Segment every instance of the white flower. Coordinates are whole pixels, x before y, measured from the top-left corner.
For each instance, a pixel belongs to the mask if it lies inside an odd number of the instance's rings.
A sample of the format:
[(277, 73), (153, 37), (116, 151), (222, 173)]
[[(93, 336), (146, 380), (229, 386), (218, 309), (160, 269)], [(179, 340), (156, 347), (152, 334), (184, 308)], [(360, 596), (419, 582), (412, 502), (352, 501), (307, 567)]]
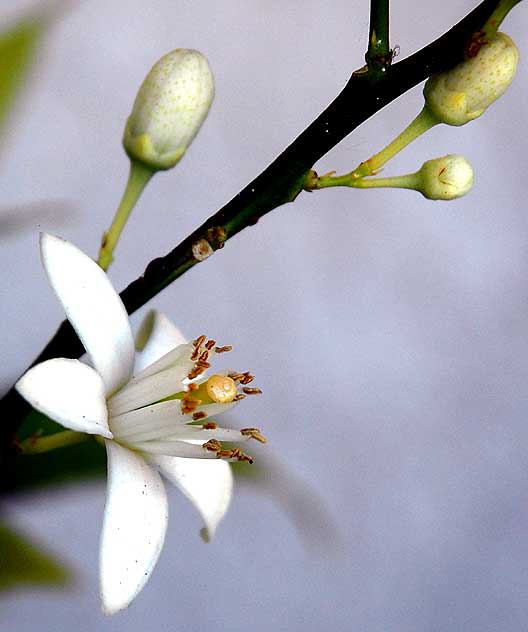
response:
[(167, 169), (173, 167), (180, 159), (198, 132), (209, 111), (214, 95), (214, 80), (208, 61), (198, 50), (176, 49), (163, 57), (152, 67), (139, 90), (125, 128), (123, 144), (130, 157), (135, 158), (156, 169)]
[[(191, 343), (186, 343), (178, 329), (160, 314), (154, 314), (141, 330), (134, 376), (135, 347), (126, 311), (105, 273), (88, 257), (70, 243), (45, 233), (41, 238), (41, 258), (50, 282), (90, 357), (95, 369), (79, 360), (56, 358), (32, 367), (18, 382), (16, 388), (35, 408), (70, 429), (104, 437), (108, 458), (108, 487), (100, 550), (100, 571), (103, 611), (110, 614), (127, 607), (148, 580), (161, 550), (167, 525), (168, 511), (165, 490), (159, 472), (178, 487), (198, 509), (205, 523), (204, 538), (211, 537), (228, 507), (232, 491), (232, 474), (227, 460), (251, 460), (238, 449), (224, 450), (219, 441), (265, 440), (255, 428), (238, 431), (221, 428), (211, 421), (199, 426), (187, 424), (227, 410), (244, 395), (237, 393), (237, 384), (247, 384), (253, 377), (248, 373), (212, 376), (209, 380), (195, 378), (202, 373), (215, 353), (225, 350), (203, 336)], [(260, 391), (245, 386), (244, 391), (249, 394)]]

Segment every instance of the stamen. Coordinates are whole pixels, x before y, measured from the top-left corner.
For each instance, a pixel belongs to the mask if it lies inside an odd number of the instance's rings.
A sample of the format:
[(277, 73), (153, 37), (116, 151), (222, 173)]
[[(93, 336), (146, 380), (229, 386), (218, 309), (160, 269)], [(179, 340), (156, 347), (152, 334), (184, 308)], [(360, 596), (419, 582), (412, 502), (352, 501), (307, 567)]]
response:
[(245, 387), (241, 390), (247, 395), (257, 395), (262, 394), (262, 390), (258, 388), (253, 388)]
[(197, 398), (191, 396), (185, 395), (181, 401), (181, 409), (183, 414), (188, 414), (194, 412), (201, 402), (201, 400)]
[(232, 350), (233, 347), (229, 345), (225, 345), (227, 346), (220, 346), (215, 348), (215, 352), (218, 353), (224, 353)]
[(236, 382), (241, 380), (244, 376), (244, 374), (236, 373), (229, 373), (228, 376)]
[(205, 450), (218, 453), (222, 448), (221, 443), (215, 439), (210, 439), (210, 440), (203, 444), (202, 446)]
[(216, 342), (216, 341), (211, 339), (205, 344), (205, 348), (208, 350), (210, 350), (215, 346)]
[(211, 366), (210, 363), (204, 361), (198, 360), (196, 363), (195, 367), (187, 374), (187, 378), (189, 379), (193, 379), (197, 377), (202, 373), (208, 368)]
[(194, 383), (191, 383), (187, 385), (187, 388), (190, 393), (191, 392), (197, 390), (198, 390), (199, 387), (198, 384)]
[(234, 398), (233, 402), (234, 401), (239, 401), (245, 398), (247, 396), (243, 394), (237, 394)]
[(217, 458), (234, 459), (238, 461), (245, 461), (253, 465), (253, 459), (251, 456), (247, 455), (240, 450), (240, 448), (235, 448), (230, 450), (219, 450), (217, 453)]
[(241, 379), (241, 384), (248, 384), (254, 380), (254, 376), (252, 375), (248, 372), (247, 371), (244, 375), (244, 378)]
[(199, 349), (200, 347), (206, 339), (206, 335), (202, 335), (197, 338), (197, 339), (193, 341), (193, 346), (194, 344), (195, 348)]
[(217, 423), (213, 422), (207, 422), (202, 425), (203, 429), (208, 429), (212, 430), (217, 429), (218, 426)]
[(208, 359), (209, 355), (209, 351), (207, 350), (205, 350), (199, 357), (198, 363), (199, 362), (206, 362)]
[(267, 443), (267, 439), (261, 434), (259, 429), (257, 428), (245, 428), (240, 430), (241, 434), (245, 436), (249, 436), (262, 443)]
[(194, 413), (193, 416), (193, 420), (196, 421), (203, 419), (207, 417), (207, 415), (205, 412), (201, 411), (200, 412)]
[(245, 461), (251, 464), (253, 463), (253, 459), (251, 456), (247, 455), (240, 450), (240, 448), (228, 449), (223, 449), (221, 444), (218, 440), (212, 439), (201, 445), (205, 450), (216, 453), (217, 458), (231, 459), (235, 459), (238, 461)]

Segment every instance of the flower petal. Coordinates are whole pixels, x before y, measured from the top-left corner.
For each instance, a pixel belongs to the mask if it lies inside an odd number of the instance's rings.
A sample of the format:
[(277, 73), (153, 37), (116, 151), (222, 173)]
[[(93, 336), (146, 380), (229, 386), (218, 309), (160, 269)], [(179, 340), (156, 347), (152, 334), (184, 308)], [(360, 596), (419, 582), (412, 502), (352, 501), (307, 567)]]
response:
[(136, 348), (138, 352), (136, 355), (135, 373), (138, 373), (170, 351), (174, 348), (187, 342), (180, 330), (162, 313), (155, 310), (151, 310), (144, 319), (136, 336)]
[(134, 360), (134, 343), (126, 310), (104, 271), (91, 259), (72, 244), (60, 238), (44, 233), (41, 237), (41, 253), (42, 261), (51, 285), (63, 306), (67, 317), (77, 333), (97, 370), (105, 383), (107, 395), (112, 393), (125, 383), (132, 373)]
[(105, 397), (105, 386), (99, 374), (92, 368), (78, 360), (58, 358), (43, 362), (28, 370), (16, 383), (15, 388), (36, 409), (67, 428), (90, 434), (98, 434), (108, 438), (113, 438), (107, 423), (107, 411)]
[(142, 456), (112, 441), (106, 441), (108, 460), (108, 487), (100, 550), (100, 576), (103, 611), (107, 614), (112, 614), (128, 606), (146, 583), (158, 559), (163, 543), (167, 525), (168, 511), (166, 495), (163, 483), (157, 471), (149, 466)]
[(229, 506), (233, 488), (233, 477), (231, 468), (227, 462), (219, 460), (202, 460), (154, 455), (148, 455), (148, 461), (157, 467), (165, 477), (182, 491), (198, 510), (204, 521), (205, 527), (202, 531), (202, 536), (206, 541), (212, 538), (219, 522), (225, 514)]

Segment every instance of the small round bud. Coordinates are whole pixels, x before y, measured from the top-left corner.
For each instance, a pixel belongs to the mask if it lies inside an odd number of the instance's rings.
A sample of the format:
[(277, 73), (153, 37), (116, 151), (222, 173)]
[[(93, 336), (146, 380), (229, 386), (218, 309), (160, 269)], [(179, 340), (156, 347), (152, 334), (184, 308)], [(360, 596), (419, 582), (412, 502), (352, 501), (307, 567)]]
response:
[(440, 122), (456, 126), (462, 125), (480, 116), (490, 104), (502, 95), (513, 80), (518, 64), (519, 54), (516, 46), (509, 36), (498, 31), (491, 41), (482, 44), (477, 54), (447, 71), (431, 76), (426, 83), (424, 89), (424, 98), (429, 109)]
[(178, 162), (198, 132), (209, 110), (214, 94), (214, 82), (212, 73), (206, 58), (197, 50), (176, 49), (163, 57), (153, 66), (140, 88), (136, 97), (131, 114), (127, 121), (124, 133), (123, 144), (130, 158), (138, 160), (157, 170), (171, 168)]
[(462, 155), (451, 154), (425, 162), (417, 174), (419, 178), (420, 186), (416, 187), (426, 198), (434, 200), (448, 200), (455, 199), (464, 195), (471, 189), (473, 182), (473, 171), (470, 164)]
[(232, 378), (222, 375), (212, 375), (207, 381), (206, 385), (207, 393), (212, 401), (218, 403), (228, 403), (233, 401), (237, 394), (237, 389), (236, 384)]

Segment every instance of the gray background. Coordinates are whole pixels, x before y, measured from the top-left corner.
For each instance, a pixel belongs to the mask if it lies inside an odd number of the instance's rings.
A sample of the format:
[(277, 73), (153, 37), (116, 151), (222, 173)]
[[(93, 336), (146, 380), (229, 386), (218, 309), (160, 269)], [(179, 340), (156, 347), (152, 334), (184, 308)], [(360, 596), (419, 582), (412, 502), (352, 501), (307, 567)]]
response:
[[(98, 539), (104, 499), (103, 483), (22, 498), (8, 504), (9, 519), (76, 568), (77, 584), (66, 593), (37, 590), (2, 597), (0, 627), (6, 630), (233, 630), (359, 630), (369, 632), (526, 630), (528, 609), (528, 219), (526, 211), (526, 63), (522, 58), (517, 80), (504, 98), (483, 117), (462, 128), (437, 127), (386, 167), (387, 176), (417, 169), (425, 159), (456, 152), (465, 154), (474, 166), (477, 182), (467, 198), (449, 203), (431, 202), (412, 192), (331, 190), (301, 195), (294, 204), (275, 211), (152, 301), (191, 336), (206, 333), (236, 348), (229, 361), (255, 372), (265, 395), (243, 403), (232, 416), (233, 425), (259, 425), (271, 439), (268, 446), (253, 452), (282, 464), (270, 480), (283, 486), (279, 500), (243, 487), (212, 544), (204, 545), (198, 537), (199, 520), (183, 498), (171, 489), (171, 518), (165, 547), (153, 577), (129, 610), (110, 619), (100, 615), (97, 582)], [(147, 260), (167, 251), (261, 171), (331, 100), (363, 59), (368, 23), (368, 1), (178, 0), (85, 0), (60, 20), (47, 40), (29, 90), (22, 101), (1, 154), (0, 263), (5, 284), (1, 295), (3, 384), (8, 386), (46, 341), (62, 316), (38, 262), (37, 235), (41, 229), (65, 236), (93, 256), (120, 196), (128, 168), (119, 141), (138, 85), (155, 59), (174, 47), (197, 47), (209, 57), (216, 77), (217, 97), (205, 126), (177, 170), (158, 176), (143, 196), (124, 234), (111, 275), (118, 289), (141, 272)], [(419, 86), (366, 124), (316, 165), (320, 172), (348, 170), (389, 141), (422, 106)], [(477, 3), (462, 0), (428, 3), (399, 0), (392, 8), (392, 38), (404, 57), (445, 30)], [(523, 2), (504, 25), (526, 57), (527, 5)], [(32, 3), (3, 0), (0, 19), (15, 15)]]

